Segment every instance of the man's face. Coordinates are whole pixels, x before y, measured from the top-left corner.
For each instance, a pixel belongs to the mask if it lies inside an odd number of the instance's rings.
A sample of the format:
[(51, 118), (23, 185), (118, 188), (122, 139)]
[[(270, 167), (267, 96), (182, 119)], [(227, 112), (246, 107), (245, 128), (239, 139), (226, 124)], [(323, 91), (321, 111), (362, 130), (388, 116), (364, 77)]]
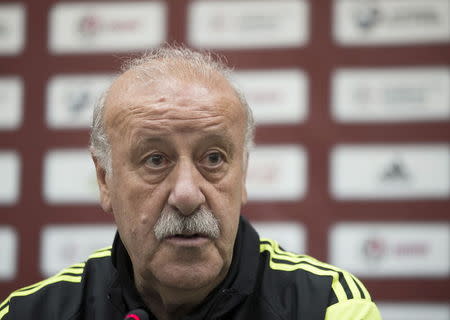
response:
[[(245, 181), (246, 165), (244, 148), (245, 114), (235, 93), (226, 81), (218, 75), (214, 85), (207, 86), (200, 81), (163, 80), (147, 85), (136, 83), (136, 75), (129, 71), (120, 77), (113, 85), (106, 101), (105, 122), (112, 149), (112, 173), (105, 176), (104, 171), (97, 165), (103, 210), (113, 213), (119, 232), (132, 261), (136, 280), (151, 284), (157, 290), (161, 287), (192, 289), (216, 286), (225, 276), (232, 259), (234, 241), (236, 236), (241, 206), (246, 200)], [(199, 210), (209, 210), (217, 220), (220, 232), (216, 239), (204, 234), (184, 234), (157, 239), (154, 230), (163, 209), (187, 217), (191, 216)]]

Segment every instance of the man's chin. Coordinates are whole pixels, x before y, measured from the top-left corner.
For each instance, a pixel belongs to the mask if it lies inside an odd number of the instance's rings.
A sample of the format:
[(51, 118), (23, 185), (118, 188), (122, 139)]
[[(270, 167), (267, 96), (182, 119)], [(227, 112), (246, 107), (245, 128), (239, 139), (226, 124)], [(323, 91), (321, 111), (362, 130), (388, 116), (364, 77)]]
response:
[(199, 261), (183, 261), (183, 259), (176, 261), (172, 261), (154, 265), (153, 270), (154, 277), (156, 278), (160, 285), (171, 289), (190, 290), (194, 290), (209, 287), (213, 288), (224, 279), (224, 264), (221, 257), (213, 257), (209, 259), (203, 259)]

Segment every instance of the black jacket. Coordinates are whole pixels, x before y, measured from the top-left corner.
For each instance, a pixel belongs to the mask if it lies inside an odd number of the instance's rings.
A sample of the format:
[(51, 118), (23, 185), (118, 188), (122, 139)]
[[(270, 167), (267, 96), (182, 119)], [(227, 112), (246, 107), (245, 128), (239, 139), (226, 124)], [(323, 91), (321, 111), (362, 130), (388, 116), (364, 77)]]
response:
[[(183, 319), (187, 320), (206, 319), (260, 319), (349, 320), (377, 320), (381, 318), (366, 289), (354, 276), (340, 269), (320, 262), (308, 256), (298, 255), (284, 251), (272, 240), (259, 238), (256, 230), (242, 217), (235, 245), (233, 259), (227, 278), (207, 298), (204, 302)], [(0, 306), (0, 320), (52, 319), (57, 320), (121, 320), (129, 310), (145, 307), (133, 284), (130, 258), (117, 234), (113, 246), (95, 252), (86, 262), (69, 267), (52, 277), (38, 283), (13, 292)], [(150, 319), (155, 319), (149, 310)]]

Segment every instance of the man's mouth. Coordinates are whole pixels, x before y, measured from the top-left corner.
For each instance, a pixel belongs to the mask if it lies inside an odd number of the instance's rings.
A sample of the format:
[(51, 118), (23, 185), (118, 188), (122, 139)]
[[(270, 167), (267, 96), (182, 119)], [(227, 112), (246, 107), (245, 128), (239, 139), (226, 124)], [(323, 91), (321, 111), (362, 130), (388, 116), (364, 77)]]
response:
[(169, 238), (172, 237), (181, 238), (190, 239), (198, 237), (206, 237), (197, 233), (194, 234), (177, 234), (169, 237)]
[(166, 237), (166, 240), (170, 243), (175, 245), (184, 246), (199, 246), (206, 243), (209, 239), (209, 237), (203, 234), (197, 233), (193, 233), (195, 234), (177, 234), (170, 236)]

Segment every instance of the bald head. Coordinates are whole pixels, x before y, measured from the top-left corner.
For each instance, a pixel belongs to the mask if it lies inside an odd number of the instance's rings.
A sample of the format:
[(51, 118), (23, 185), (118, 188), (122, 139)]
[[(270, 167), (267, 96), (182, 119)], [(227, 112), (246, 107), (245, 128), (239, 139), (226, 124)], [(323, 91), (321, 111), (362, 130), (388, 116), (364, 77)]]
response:
[[(143, 88), (150, 89), (157, 94), (159, 87), (169, 91), (174, 83), (197, 83), (203, 88), (230, 91), (242, 108), (246, 119), (245, 138), (246, 151), (253, 145), (254, 125), (254, 120), (250, 109), (243, 95), (230, 80), (230, 69), (218, 59), (214, 59), (210, 53), (199, 53), (186, 48), (178, 48), (168, 47), (157, 49), (140, 57), (131, 60), (124, 64), (122, 69), (123, 73), (115, 80), (111, 86), (102, 96), (94, 108), (94, 112), (90, 143), (91, 152), (98, 162), (107, 172), (111, 172), (111, 147), (109, 141), (108, 130), (110, 126), (105, 117), (111, 106), (126, 106), (128, 99), (134, 96), (134, 92)], [(153, 98), (157, 96), (152, 94)]]

